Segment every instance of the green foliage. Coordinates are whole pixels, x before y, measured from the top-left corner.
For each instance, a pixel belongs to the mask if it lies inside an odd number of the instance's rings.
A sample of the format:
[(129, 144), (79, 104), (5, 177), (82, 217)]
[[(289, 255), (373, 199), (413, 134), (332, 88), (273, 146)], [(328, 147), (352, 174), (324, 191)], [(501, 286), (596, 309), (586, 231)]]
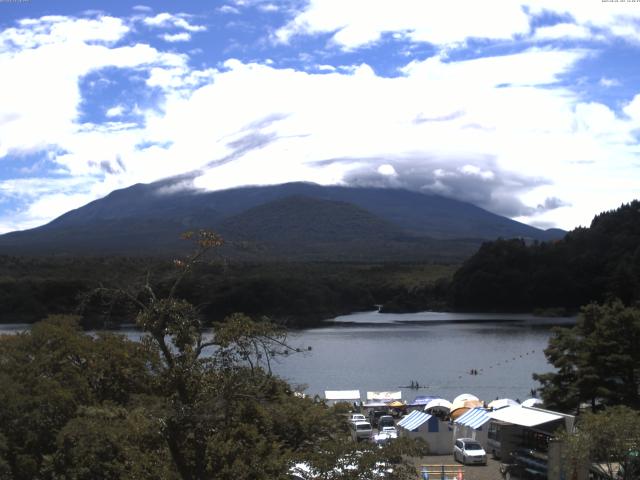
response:
[(197, 262), (187, 273), (172, 261), (156, 258), (36, 258), (0, 256), (0, 322), (33, 322), (51, 314), (81, 314), (83, 326), (91, 328), (113, 327), (123, 322), (132, 324), (138, 312), (138, 306), (125, 296), (114, 298), (112, 292), (97, 289), (106, 285), (126, 285), (137, 291), (143, 291), (145, 275), (149, 275), (151, 288), (161, 297), (169, 293), (177, 271), (185, 274), (173, 296), (199, 306), (199, 312), (207, 323), (221, 321), (227, 316), (239, 311), (254, 317), (266, 315), (275, 321), (293, 327), (310, 327), (325, 319), (355, 311), (372, 309), (374, 304), (384, 304), (386, 311), (415, 311), (445, 306), (448, 299), (447, 284), (457, 265), (423, 264), (274, 263), (253, 264), (212, 262)]
[(56, 451), (58, 433), (76, 416), (80, 407), (109, 402), (125, 406), (134, 396), (146, 394), (151, 388), (148, 367), (154, 363), (153, 354), (142, 345), (111, 335), (88, 336), (79, 329), (78, 318), (57, 316), (37, 324), (28, 332), (13, 336), (0, 336), (0, 383), (3, 387), (0, 391), (0, 439), (5, 440), (0, 452), (11, 471), (11, 478), (26, 479), (41, 478), (50, 467), (50, 460)]
[[(580, 416), (575, 433), (563, 433), (565, 465), (571, 465), (575, 466), (597, 464), (612, 478), (617, 478), (621, 480), (636, 480), (640, 474), (640, 462), (635, 457), (640, 454), (640, 412), (619, 406), (609, 408), (602, 412), (596, 413), (587, 413)], [(615, 473), (621, 468), (620, 477)]]
[(551, 243), (534, 243), (527, 246), (523, 240), (501, 240), (485, 243), (475, 255), (466, 261), (455, 275), (452, 284), (453, 305), (458, 308), (499, 309), (506, 310), (531, 310), (537, 308), (559, 307), (574, 309), (593, 301), (602, 302), (612, 298), (619, 298), (627, 305), (640, 300), (640, 201), (636, 200), (613, 211), (603, 213), (595, 217), (590, 228), (578, 228), (567, 234), (564, 239)]
[(545, 354), (550, 363), (556, 368), (556, 372), (534, 375), (534, 379), (538, 380), (542, 386), (540, 390), (543, 398), (548, 406), (566, 410), (577, 410), (582, 402), (589, 402), (594, 410), (599, 405), (626, 405), (633, 408), (640, 408), (640, 307), (626, 307), (619, 301), (614, 301), (604, 305), (591, 304), (583, 308), (577, 325), (570, 329), (560, 328), (555, 330)]

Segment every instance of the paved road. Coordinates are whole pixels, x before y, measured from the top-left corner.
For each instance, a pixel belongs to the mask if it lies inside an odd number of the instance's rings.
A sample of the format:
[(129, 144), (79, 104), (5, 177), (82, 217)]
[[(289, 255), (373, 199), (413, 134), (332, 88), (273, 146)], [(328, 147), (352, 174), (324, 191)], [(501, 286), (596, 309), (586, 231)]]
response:
[[(499, 461), (489, 458), (486, 466), (466, 466), (462, 467), (464, 472), (464, 480), (502, 480), (502, 476), (499, 471)], [(417, 466), (426, 464), (429, 465), (462, 465), (453, 460), (453, 455), (441, 455), (437, 456), (433, 456), (421, 457), (415, 460)], [(437, 476), (432, 475), (429, 479), (436, 480), (441, 480), (439, 475)], [(454, 470), (458, 470), (456, 467)]]

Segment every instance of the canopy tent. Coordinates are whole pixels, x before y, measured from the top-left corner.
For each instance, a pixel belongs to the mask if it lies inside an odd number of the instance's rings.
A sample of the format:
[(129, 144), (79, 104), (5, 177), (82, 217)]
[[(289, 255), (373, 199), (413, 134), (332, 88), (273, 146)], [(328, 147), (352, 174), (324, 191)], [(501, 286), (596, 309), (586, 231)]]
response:
[(431, 401), (437, 399), (438, 399), (438, 397), (430, 396), (416, 396), (413, 401), (408, 405), (412, 407), (417, 406), (423, 406), (427, 404)]
[(469, 410), (455, 420), (454, 423), (455, 423), (470, 427), (474, 429), (478, 429), (486, 423), (491, 419), (488, 415), (488, 412), (483, 408), (477, 407)]
[(337, 401), (335, 402), (344, 401), (360, 401), (360, 390), (340, 390), (336, 391), (324, 391), (326, 401)]
[(429, 410), (433, 408), (438, 408), (438, 407), (449, 410), (450, 411), (452, 407), (452, 403), (448, 401), (445, 399), (440, 398), (436, 398), (432, 400), (431, 400), (425, 405), (424, 409), (425, 411)]
[(528, 407), (518, 406), (510, 406), (489, 413), (488, 416), (493, 419), (503, 422), (528, 427), (532, 427), (558, 420), (565, 419), (562, 415)]
[(391, 408), (400, 408), (408, 406), (403, 402), (399, 400), (395, 400), (393, 401), (386, 404), (386, 405)]
[(468, 411), (474, 408), (483, 406), (483, 402), (479, 400), (461, 400), (453, 403), (450, 412), (450, 417), (453, 421)]
[(514, 400), (508, 398), (504, 398), (502, 399), (497, 399), (489, 403), (488, 406), (491, 409), (496, 410), (510, 406), (516, 406), (520, 405)]
[(522, 406), (527, 407), (532, 407), (536, 405), (542, 405), (543, 403), (544, 402), (540, 399), (534, 398), (530, 398), (525, 400), (521, 403)]
[(472, 394), (467, 393), (463, 393), (454, 398), (452, 402), (454, 405), (456, 402), (470, 400), (478, 401), (480, 399), (479, 398)]
[(402, 396), (402, 392), (400, 391), (393, 392), (387, 391), (368, 391), (367, 394), (367, 401), (380, 401), (387, 402), (395, 400), (401, 400)]
[(371, 401), (373, 402), (366, 402), (361, 406), (364, 408), (386, 408), (389, 406), (387, 402), (375, 401)]
[(397, 423), (397, 426), (405, 429), (406, 430), (412, 431), (417, 429), (431, 418), (431, 415), (425, 413), (418, 410), (415, 410), (402, 419)]

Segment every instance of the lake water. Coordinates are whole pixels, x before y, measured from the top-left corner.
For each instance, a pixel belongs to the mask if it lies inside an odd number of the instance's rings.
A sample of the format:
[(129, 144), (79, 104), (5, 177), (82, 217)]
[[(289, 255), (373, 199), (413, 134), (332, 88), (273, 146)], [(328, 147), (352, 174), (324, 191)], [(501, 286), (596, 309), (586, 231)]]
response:
[[(417, 395), (434, 395), (451, 400), (460, 393), (472, 393), (486, 401), (501, 397), (524, 400), (537, 385), (531, 377), (534, 372), (540, 373), (552, 370), (543, 353), (551, 333), (551, 327), (556, 325), (569, 326), (575, 324), (576, 318), (550, 318), (527, 315), (469, 314), (429, 312), (410, 314), (383, 314), (376, 312), (364, 312), (336, 318), (336, 324), (327, 327), (301, 331), (290, 335), (291, 344), (303, 347), (312, 346), (310, 354), (297, 354), (283, 360), (274, 368), (278, 374), (294, 384), (307, 384), (306, 393), (323, 395), (324, 390), (343, 390), (359, 389), (363, 398), (367, 391), (403, 391), (403, 399), (410, 401)], [(416, 390), (397, 387), (411, 384), (412, 380), (427, 387)], [(479, 375), (470, 375), (470, 369), (476, 369)]]
[[(338, 317), (327, 327), (298, 331), (290, 334), (289, 341), (293, 346), (312, 347), (311, 351), (280, 359), (273, 367), (276, 373), (295, 385), (306, 385), (305, 393), (323, 396), (325, 390), (359, 390), (364, 399), (367, 391), (403, 391), (403, 400), (411, 401), (417, 395), (434, 395), (451, 400), (460, 393), (472, 393), (486, 401), (501, 397), (524, 400), (537, 385), (532, 378), (533, 372), (542, 373), (551, 369), (543, 354), (551, 333), (551, 327), (556, 325), (569, 326), (575, 323), (576, 318), (552, 318), (510, 314), (472, 314), (426, 312), (410, 314), (384, 314), (376, 312), (365, 312)], [(23, 325), (0, 325), (0, 333), (9, 333), (29, 328)], [(120, 331), (133, 339), (139, 338), (140, 331), (124, 329)], [(418, 390), (398, 387), (409, 385), (412, 380), (425, 387)], [(470, 375), (470, 369), (478, 370), (478, 375)]]

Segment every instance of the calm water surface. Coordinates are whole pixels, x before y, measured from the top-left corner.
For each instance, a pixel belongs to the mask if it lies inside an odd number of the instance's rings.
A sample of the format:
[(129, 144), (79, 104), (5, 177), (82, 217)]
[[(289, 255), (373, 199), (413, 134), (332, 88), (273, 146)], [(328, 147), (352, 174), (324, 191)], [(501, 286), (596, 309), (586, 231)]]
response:
[[(537, 385), (532, 379), (532, 373), (549, 371), (551, 367), (546, 361), (543, 353), (554, 325), (570, 326), (575, 323), (576, 318), (550, 318), (527, 315), (465, 314), (430, 312), (411, 314), (383, 314), (376, 312), (365, 312), (335, 318), (336, 323), (324, 328), (305, 330), (291, 335), (291, 344), (312, 347), (310, 354), (298, 354), (285, 359), (275, 366), (276, 372), (294, 384), (306, 384), (306, 393), (323, 395), (324, 390), (359, 389), (364, 397), (367, 391), (399, 390), (399, 386), (408, 385), (414, 380), (427, 387), (417, 390), (403, 389), (403, 399), (411, 401), (416, 395), (438, 395), (450, 400), (459, 394), (467, 392), (489, 401), (499, 396), (524, 400)], [(470, 369), (478, 370), (479, 375), (470, 375)]]
[[(575, 323), (576, 318), (551, 318), (511, 314), (469, 314), (430, 312), (410, 314), (383, 314), (376, 312), (365, 312), (338, 317), (327, 327), (298, 331), (289, 334), (292, 346), (312, 347), (311, 352), (292, 355), (277, 362), (273, 367), (278, 374), (293, 384), (306, 386), (305, 393), (323, 395), (325, 390), (359, 389), (363, 397), (370, 391), (403, 390), (403, 399), (410, 401), (417, 395), (436, 395), (451, 400), (460, 393), (472, 393), (485, 401), (505, 397), (522, 400), (530, 396), (530, 390), (538, 385), (532, 380), (532, 372), (542, 373), (551, 369), (543, 354), (554, 325), (570, 326)], [(26, 325), (0, 325), (0, 333), (10, 333), (26, 329)], [(135, 340), (140, 337), (140, 332), (132, 329), (124, 329), (120, 332)], [(416, 390), (398, 387), (409, 385), (413, 379), (426, 387)], [(469, 375), (472, 368), (478, 370), (479, 375)]]

